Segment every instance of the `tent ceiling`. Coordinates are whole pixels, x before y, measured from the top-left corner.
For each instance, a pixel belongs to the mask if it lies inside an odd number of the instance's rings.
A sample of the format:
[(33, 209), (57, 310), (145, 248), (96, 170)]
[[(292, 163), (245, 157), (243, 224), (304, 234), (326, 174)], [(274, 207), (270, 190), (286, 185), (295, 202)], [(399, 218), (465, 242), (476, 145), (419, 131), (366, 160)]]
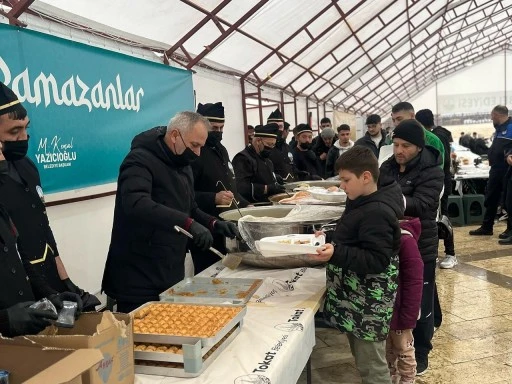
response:
[[(146, 41), (150, 40), (159, 52), (166, 52), (166, 58), (176, 61), (189, 68), (202, 63), (215, 64), (231, 69), (258, 86), (272, 85), (296, 96), (308, 96), (317, 102), (331, 104), (337, 108), (363, 113), (386, 112), (399, 100), (410, 98), (421, 92), (436, 80), (461, 69), (465, 66), (508, 48), (512, 42), (512, 0), (254, 0), (148, 0), (136, 2), (124, 0), (39, 0), (30, 6), (31, 11), (48, 16), (76, 22), (85, 18)], [(17, 0), (0, 0), (0, 4), (16, 6)], [(59, 9), (70, 13), (51, 12), (47, 9)]]

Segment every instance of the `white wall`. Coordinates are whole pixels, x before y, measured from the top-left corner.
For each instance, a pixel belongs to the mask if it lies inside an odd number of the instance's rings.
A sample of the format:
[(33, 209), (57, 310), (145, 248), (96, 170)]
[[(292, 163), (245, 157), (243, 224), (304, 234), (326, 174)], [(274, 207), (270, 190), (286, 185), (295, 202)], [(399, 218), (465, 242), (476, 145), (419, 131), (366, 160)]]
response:
[(245, 144), (240, 81), (233, 76), (209, 72), (199, 69), (193, 76), (194, 89), (196, 94), (196, 103), (212, 103), (222, 101), (225, 111), (225, 124), (222, 144), (227, 148), (231, 159), (240, 151), (244, 148)]

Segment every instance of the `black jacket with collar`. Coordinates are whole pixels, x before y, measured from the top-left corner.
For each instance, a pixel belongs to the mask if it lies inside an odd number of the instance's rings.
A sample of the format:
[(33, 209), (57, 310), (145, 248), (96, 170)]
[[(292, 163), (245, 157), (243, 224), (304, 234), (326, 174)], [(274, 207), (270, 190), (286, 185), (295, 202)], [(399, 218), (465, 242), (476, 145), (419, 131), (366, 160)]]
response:
[(163, 141), (167, 127), (157, 127), (141, 133), (133, 139), (131, 149), (120, 167), (114, 212), (114, 218), (110, 245), (103, 277), (102, 288), (109, 296), (121, 301), (139, 303), (158, 299), (158, 295), (184, 278), (184, 263), (188, 238), (174, 230), (175, 224), (184, 228), (190, 217), (208, 228), (214, 219), (200, 210), (195, 201), (191, 166), (179, 166), (174, 163)]
[(220, 142), (213, 146), (207, 142), (201, 150), (200, 157), (191, 164), (194, 178), (194, 186), (196, 201), (201, 210), (213, 216), (217, 216), (222, 212), (226, 210), (235, 209), (234, 203), (228, 208), (220, 208), (216, 206), (215, 199), (216, 193), (224, 190), (221, 184), (217, 185), (218, 181), (221, 181), (227, 189), (232, 192), (240, 207), (245, 207), (250, 203), (240, 195), (237, 190), (235, 177), (227, 150)]
[(386, 144), (386, 132), (383, 130), (381, 130), (381, 134), (382, 138), (379, 142), (378, 147), (375, 143), (368, 132), (366, 132), (364, 136), (357, 140), (354, 144), (354, 146), (360, 145), (368, 148), (372, 150), (377, 159), (379, 158), (379, 154), (380, 150), (381, 147)]
[(2, 289), (0, 289), (0, 334), (7, 336), (18, 336), (9, 334), (9, 321), (6, 309), (18, 303), (36, 300), (57, 293), (45, 281), (43, 277), (29, 262), (23, 251), (23, 248), (19, 240), (17, 231), (8, 214), (6, 209), (0, 205), (0, 279), (2, 282)]
[(419, 155), (408, 163), (403, 174), (399, 170), (399, 165), (396, 161), (394, 156), (385, 161), (381, 166), (380, 170), (381, 174), (379, 182), (392, 178), (397, 181), (401, 188), (406, 201), (405, 212), (405, 216), (414, 217), (418, 217), (421, 222), (422, 229), (418, 244), (420, 252), (424, 262), (430, 262), (436, 260), (438, 252), (438, 231), (436, 222), (439, 205), (440, 196), (444, 182), (444, 173), (441, 167), (442, 158), (438, 150), (430, 146), (426, 146)]
[(325, 172), (322, 169), (320, 161), (316, 156), (313, 150), (301, 151), (296, 147), (292, 149), (294, 161), (298, 171), (300, 181), (311, 180), (316, 180), (321, 179)]
[(0, 187), (0, 203), (6, 208), (20, 235), (21, 242), (27, 257), (53, 288), (61, 292), (66, 290), (58, 274), (55, 257), (59, 255), (56, 242), (48, 220), (40, 177), (36, 166), (27, 156), (19, 160), (9, 162), (9, 175)]
[(293, 182), (298, 180), (293, 160), (293, 156), (291, 152), (288, 144), (282, 139), (277, 139), (275, 148), (271, 151), (269, 159), (271, 160), (273, 165), (275, 174), (280, 176), (288, 182)]
[(268, 195), (264, 194), (265, 185), (272, 185), (276, 183), (273, 165), (269, 159), (264, 159), (257, 153), (252, 145), (248, 145), (245, 149), (238, 153), (233, 159), (233, 165), (235, 172), (237, 187), (241, 195), (247, 200), (252, 203), (257, 202), (268, 202)]

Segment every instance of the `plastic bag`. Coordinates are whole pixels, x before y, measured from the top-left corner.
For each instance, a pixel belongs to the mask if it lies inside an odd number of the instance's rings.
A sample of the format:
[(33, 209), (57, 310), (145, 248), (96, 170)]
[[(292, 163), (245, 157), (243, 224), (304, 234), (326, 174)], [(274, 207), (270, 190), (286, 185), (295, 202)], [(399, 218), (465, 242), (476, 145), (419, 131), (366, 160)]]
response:
[(56, 315), (58, 315), (58, 312), (52, 302), (46, 298), (44, 298), (40, 300), (31, 305), (30, 308), (35, 309), (41, 310), (50, 311)]
[[(260, 254), (255, 245), (255, 241), (265, 237), (304, 233), (313, 234), (315, 230), (320, 230), (321, 225), (333, 222), (339, 219), (344, 211), (344, 207), (338, 206), (326, 206), (298, 205), (284, 217), (257, 217), (250, 215), (245, 215), (238, 220), (238, 225), (239, 231), (244, 241), (254, 253)], [(313, 222), (317, 224), (306, 224)]]

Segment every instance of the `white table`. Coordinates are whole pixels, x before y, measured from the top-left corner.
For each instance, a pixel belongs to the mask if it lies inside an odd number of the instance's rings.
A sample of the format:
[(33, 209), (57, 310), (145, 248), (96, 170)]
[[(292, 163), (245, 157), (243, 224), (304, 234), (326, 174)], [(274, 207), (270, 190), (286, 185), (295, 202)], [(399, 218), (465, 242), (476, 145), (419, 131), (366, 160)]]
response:
[(463, 182), (468, 180), (475, 179), (489, 179), (489, 168), (471, 167), (469, 168), (462, 168), (458, 173), (454, 175), (453, 179), (455, 180), (456, 184), (455, 188), (458, 192), (461, 197), (463, 194)]
[(314, 315), (321, 303), (325, 290), (325, 268), (303, 268), (274, 270), (253, 268), (242, 265), (234, 271), (225, 268), (219, 262), (201, 273), (199, 276), (220, 277), (260, 278), (264, 279), (262, 286), (256, 291), (248, 304), (248, 310), (240, 333), (233, 341), (199, 377), (187, 379), (136, 374), (135, 384), (250, 384), (295, 384), (300, 376), (308, 361), (315, 343)]

